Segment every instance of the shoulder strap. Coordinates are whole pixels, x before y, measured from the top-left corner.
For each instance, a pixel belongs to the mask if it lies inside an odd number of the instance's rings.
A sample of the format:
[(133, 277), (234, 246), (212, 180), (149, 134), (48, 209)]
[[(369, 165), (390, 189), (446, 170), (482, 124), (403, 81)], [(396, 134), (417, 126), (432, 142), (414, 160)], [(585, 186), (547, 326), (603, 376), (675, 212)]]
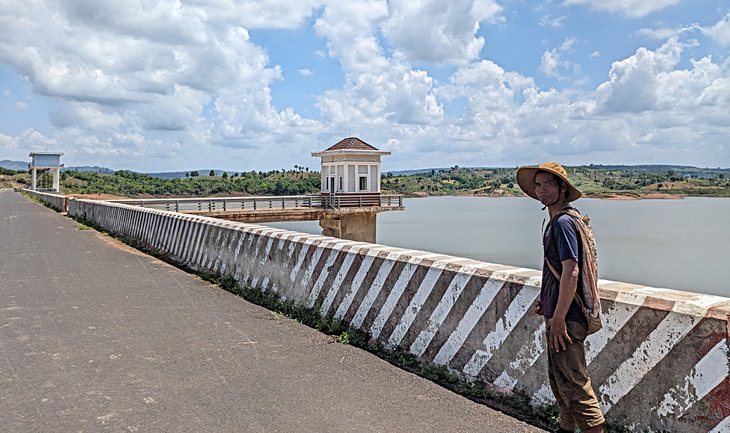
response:
[(548, 266), (552, 273), (559, 282), (561, 277), (560, 275), (550, 263), (546, 256), (544, 259), (545, 262)]

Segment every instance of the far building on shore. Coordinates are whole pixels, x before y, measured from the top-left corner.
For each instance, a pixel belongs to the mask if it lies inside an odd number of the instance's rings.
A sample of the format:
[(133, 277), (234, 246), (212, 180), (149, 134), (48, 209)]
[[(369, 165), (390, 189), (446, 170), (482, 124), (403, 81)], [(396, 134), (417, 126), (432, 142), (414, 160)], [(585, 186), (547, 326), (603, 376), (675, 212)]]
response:
[(47, 171), (51, 172), (53, 177), (52, 188), (43, 188), (42, 191), (47, 191), (60, 192), (60, 169), (64, 166), (60, 162), (60, 158), (64, 154), (61, 152), (32, 152), (29, 155), (32, 159), (29, 167), (32, 171), (32, 184), (31, 188), (34, 192), (38, 190), (37, 185), (38, 173), (42, 174)]

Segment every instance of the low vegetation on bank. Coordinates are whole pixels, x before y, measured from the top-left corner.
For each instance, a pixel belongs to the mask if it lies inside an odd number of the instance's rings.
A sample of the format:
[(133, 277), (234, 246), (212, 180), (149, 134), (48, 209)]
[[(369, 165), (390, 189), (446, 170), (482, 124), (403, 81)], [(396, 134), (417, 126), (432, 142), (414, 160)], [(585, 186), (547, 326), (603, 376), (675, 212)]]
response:
[[(207, 177), (189, 171), (184, 178), (163, 178), (127, 171), (105, 173), (68, 170), (61, 174), (61, 189), (67, 194), (110, 196), (140, 198), (155, 197), (247, 196), (270, 195), (297, 195), (317, 193), (321, 187), (319, 173), (297, 166), (292, 170), (277, 170), (266, 172), (217, 173), (212, 170)], [(572, 182), (588, 197), (623, 199), (648, 198), (667, 198), (693, 196), (730, 197), (730, 169), (717, 169), (671, 166), (591, 166), (566, 167)], [(404, 173), (384, 173), (382, 177), (382, 189), (384, 193), (395, 193), (413, 197), (460, 195), (500, 197), (524, 196), (516, 182), (516, 168), (463, 168), (455, 166), (447, 169), (435, 169)], [(0, 168), (0, 188), (27, 187), (30, 183), (30, 174), (26, 171), (15, 171)], [(49, 185), (53, 182), (49, 173), (43, 173), (38, 180), (38, 186)]]
[[(319, 191), (320, 185), (319, 174), (298, 169), (293, 170), (261, 172), (246, 172), (229, 174), (201, 176), (196, 172), (189, 173), (186, 178), (163, 179), (144, 174), (127, 171), (119, 171), (109, 174), (95, 172), (65, 171), (61, 174), (61, 189), (67, 194), (140, 198), (163, 197), (195, 197), (224, 196), (299, 195)], [(30, 176), (25, 172), (19, 172), (12, 176), (13, 181), (23, 187), (30, 185)], [(38, 186), (51, 185), (50, 174), (44, 173), (37, 181)]]
[[(572, 183), (580, 189), (586, 197), (623, 199), (642, 198), (665, 198), (691, 196), (707, 196), (730, 197), (730, 169), (705, 169), (686, 167), (658, 166), (581, 166), (566, 168)], [(383, 176), (382, 189), (413, 196), (457, 195), (494, 196), (499, 197), (524, 196), (516, 181), (516, 168), (461, 168), (456, 166), (448, 169), (437, 169), (401, 176), (387, 173)]]

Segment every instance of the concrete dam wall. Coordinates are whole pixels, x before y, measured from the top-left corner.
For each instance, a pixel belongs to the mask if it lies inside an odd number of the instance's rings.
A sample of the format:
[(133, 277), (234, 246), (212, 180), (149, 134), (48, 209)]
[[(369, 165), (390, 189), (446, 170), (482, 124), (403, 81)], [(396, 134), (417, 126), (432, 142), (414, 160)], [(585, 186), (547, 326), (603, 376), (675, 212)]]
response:
[[(487, 263), (433, 253), (306, 234), (260, 226), (102, 202), (72, 199), (69, 203), (69, 215), (132, 239), (188, 268), (235, 278), (239, 283), (318, 310), (325, 316), (340, 318), (351, 327), (364, 331), (388, 346), (402, 346), (426, 362), (446, 366), (463, 377), (485, 381), (512, 393), (525, 393), (536, 406), (553, 402), (546, 375), (547, 354), (544, 321), (530, 311), (540, 292), (540, 271)], [(728, 348), (730, 299), (726, 298), (601, 280), (604, 328), (587, 339), (587, 359), (594, 388), (607, 419), (639, 431), (730, 432), (730, 391)]]
[(68, 207), (69, 197), (62, 194), (55, 194), (46, 192), (34, 191), (30, 189), (25, 189), (21, 190), (28, 195), (37, 199), (59, 212), (68, 212)]

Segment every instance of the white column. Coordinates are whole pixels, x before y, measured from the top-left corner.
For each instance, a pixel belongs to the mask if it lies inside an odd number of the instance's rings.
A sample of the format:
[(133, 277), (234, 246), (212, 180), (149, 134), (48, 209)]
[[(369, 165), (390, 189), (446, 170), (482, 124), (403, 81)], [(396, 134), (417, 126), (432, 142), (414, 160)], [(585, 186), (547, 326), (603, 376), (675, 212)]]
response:
[(343, 167), (343, 192), (350, 192), (349, 189), (349, 163), (345, 163)]
[(321, 163), (321, 171), (320, 169), (321, 177), (321, 192), (325, 192), (327, 188), (327, 175), (328, 173), (324, 171), (329, 168), (324, 165), (324, 163)]
[(377, 180), (377, 192), (381, 192), (381, 168), (380, 164), (378, 164), (376, 165), (377, 169), (377, 174), (376, 172)]
[(32, 173), (32, 185), (31, 190), (35, 191), (36, 190), (37, 180), (37, 169), (34, 167), (33, 166)]
[(60, 168), (54, 168), (53, 171), (53, 188), (55, 192), (59, 192), (60, 190)]

